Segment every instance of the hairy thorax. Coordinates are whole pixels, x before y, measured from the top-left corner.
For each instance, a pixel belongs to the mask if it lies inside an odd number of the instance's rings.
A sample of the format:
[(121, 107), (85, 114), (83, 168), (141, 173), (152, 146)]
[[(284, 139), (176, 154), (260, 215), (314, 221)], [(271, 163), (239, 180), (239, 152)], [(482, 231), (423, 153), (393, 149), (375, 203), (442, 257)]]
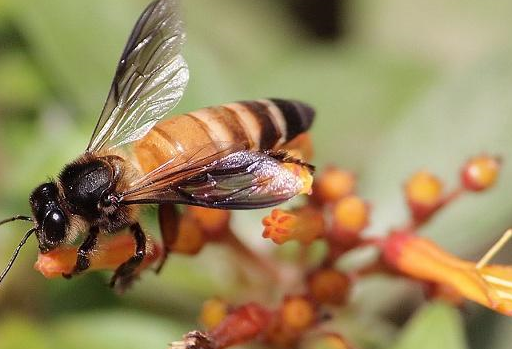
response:
[(130, 160), (119, 154), (94, 154), (86, 153), (65, 167), (59, 176), (58, 182), (63, 204), (66, 210), (72, 217), (71, 221), (76, 228), (80, 227), (82, 229), (93, 226), (97, 227), (106, 232), (113, 233), (126, 227), (136, 221), (137, 207), (118, 205), (114, 197), (126, 190), (138, 173), (137, 169), (133, 166)]

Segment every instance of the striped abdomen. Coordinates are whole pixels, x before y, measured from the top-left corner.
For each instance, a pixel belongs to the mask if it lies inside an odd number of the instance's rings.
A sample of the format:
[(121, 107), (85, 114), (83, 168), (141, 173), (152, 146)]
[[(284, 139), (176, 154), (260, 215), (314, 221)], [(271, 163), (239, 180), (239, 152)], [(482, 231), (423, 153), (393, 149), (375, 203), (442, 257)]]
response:
[(305, 104), (299, 102), (279, 99), (265, 99), (265, 100), (237, 102), (214, 107), (205, 108), (186, 114), (174, 116), (155, 125), (151, 131), (135, 145), (135, 152), (143, 171), (147, 172), (181, 154), (201, 150), (201, 154), (214, 154), (219, 151), (219, 146), (225, 146), (229, 144), (240, 144), (249, 150), (277, 149), (300, 134), (308, 130), (314, 117), (314, 110)]

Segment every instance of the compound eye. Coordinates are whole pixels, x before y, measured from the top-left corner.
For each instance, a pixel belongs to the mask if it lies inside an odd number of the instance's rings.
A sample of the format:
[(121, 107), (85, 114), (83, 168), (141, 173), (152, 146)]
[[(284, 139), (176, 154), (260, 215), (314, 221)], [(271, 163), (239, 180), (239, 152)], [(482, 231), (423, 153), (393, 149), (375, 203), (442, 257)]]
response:
[(57, 243), (61, 241), (65, 238), (66, 228), (66, 218), (62, 212), (58, 209), (53, 209), (48, 213), (44, 219), (42, 227), (46, 240), (51, 243)]

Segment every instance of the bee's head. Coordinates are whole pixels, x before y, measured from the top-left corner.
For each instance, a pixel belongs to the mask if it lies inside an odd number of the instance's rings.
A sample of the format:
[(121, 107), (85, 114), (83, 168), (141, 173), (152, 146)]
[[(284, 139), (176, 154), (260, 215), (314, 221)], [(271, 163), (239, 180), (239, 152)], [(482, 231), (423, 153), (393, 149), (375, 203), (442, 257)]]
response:
[(49, 182), (41, 185), (34, 190), (30, 197), (30, 203), (35, 221), (36, 233), (39, 244), (39, 248), (42, 253), (46, 253), (60, 245), (66, 239), (66, 232), (69, 224), (69, 220), (65, 212), (61, 207), (59, 203), (59, 195), (57, 185), (53, 182)]

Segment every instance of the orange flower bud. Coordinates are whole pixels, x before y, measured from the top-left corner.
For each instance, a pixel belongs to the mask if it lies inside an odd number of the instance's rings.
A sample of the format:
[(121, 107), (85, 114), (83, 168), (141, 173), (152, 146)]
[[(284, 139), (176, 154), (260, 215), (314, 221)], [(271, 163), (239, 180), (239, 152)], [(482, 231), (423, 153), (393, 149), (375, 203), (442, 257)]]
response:
[(363, 201), (360, 197), (353, 195), (340, 199), (333, 208), (333, 225), (335, 230), (342, 233), (344, 232), (348, 233), (359, 234), (368, 225), (369, 217), (369, 205)]
[[(90, 257), (91, 265), (87, 271), (100, 270), (114, 270), (130, 258), (134, 254), (135, 248), (135, 243), (131, 235), (118, 235), (110, 238), (105, 237), (101, 237), (96, 251)], [(38, 258), (34, 266), (35, 269), (40, 272), (47, 278), (61, 277), (63, 273), (71, 273), (75, 265), (77, 258), (77, 247), (71, 246), (64, 246), (55, 249), (45, 254), (39, 253)], [(140, 271), (147, 267), (160, 258), (162, 252), (161, 247), (157, 245), (152, 241), (148, 239), (147, 244), (147, 252), (144, 260), (138, 270)]]
[(316, 201), (323, 204), (327, 203), (331, 203), (353, 193), (355, 186), (355, 178), (353, 174), (349, 172), (332, 167), (328, 168), (316, 178), (313, 187), (313, 196)]
[(265, 227), (263, 233), (263, 237), (272, 239), (277, 244), (282, 244), (290, 240), (296, 240), (304, 244), (309, 244), (322, 234), (324, 230), (324, 222), (322, 213), (314, 208), (305, 206), (299, 209), (291, 211), (285, 211), (278, 209), (274, 209), (269, 216), (265, 217), (262, 222)]
[(178, 253), (192, 255), (197, 254), (202, 248), (206, 242), (206, 239), (200, 224), (193, 216), (189, 214), (185, 214), (182, 218), (179, 223), (178, 232), (176, 239), (171, 246), (171, 251), (174, 253)]
[(271, 318), (270, 312), (258, 304), (254, 303), (250, 303), (236, 309), (227, 316), (227, 317), (208, 333), (209, 337), (213, 340), (216, 349), (222, 349), (231, 346), (242, 344), (255, 338), (266, 330)]
[(289, 296), (284, 301), (281, 308), (281, 321), (283, 327), (297, 331), (302, 331), (308, 328), (314, 324), (316, 320), (316, 309), (312, 302), (305, 297), (301, 296)]
[(214, 298), (206, 301), (203, 305), (202, 310), (200, 316), (200, 322), (204, 325), (207, 330), (211, 330), (220, 324), (226, 317), (228, 313), (228, 304), (224, 301), (218, 298)]
[(319, 269), (309, 276), (308, 281), (309, 294), (319, 303), (323, 303), (339, 305), (345, 302), (348, 296), (350, 288), (350, 280), (346, 275), (336, 270), (328, 268), (330, 269)]
[(229, 231), (229, 223), (231, 215), (229, 210), (224, 210), (207, 208), (196, 206), (187, 206), (187, 212), (195, 219), (196, 219), (199, 225), (205, 234), (209, 239), (216, 240), (220, 239), (221, 237)]
[(465, 189), (472, 191), (481, 191), (489, 188), (494, 185), (497, 179), (500, 168), (500, 161), (498, 158), (484, 155), (472, 158), (464, 165), (461, 171), (461, 180)]
[(405, 184), (405, 191), (408, 204), (413, 216), (416, 221), (422, 221), (428, 219), (433, 212), (438, 208), (442, 201), (443, 195), (443, 184), (438, 178), (426, 171), (420, 171), (413, 175)]

